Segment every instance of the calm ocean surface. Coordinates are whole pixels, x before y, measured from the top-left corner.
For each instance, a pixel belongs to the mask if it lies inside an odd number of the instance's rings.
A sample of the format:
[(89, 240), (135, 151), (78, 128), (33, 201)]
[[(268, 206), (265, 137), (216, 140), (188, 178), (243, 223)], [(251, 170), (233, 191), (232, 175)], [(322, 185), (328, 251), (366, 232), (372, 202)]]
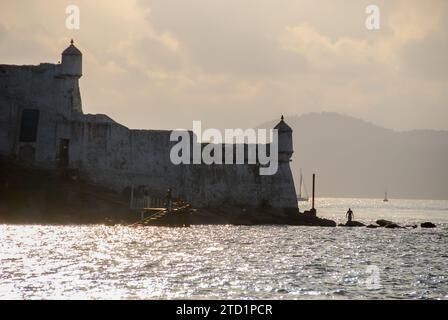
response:
[(355, 220), (370, 223), (381, 218), (395, 221), (403, 225), (431, 221), (437, 224), (439, 228), (407, 230), (399, 229), (333, 228), (274, 226), (202, 226), (186, 228), (79, 226), (32, 226), (0, 225), (0, 299), (27, 299), (154, 299), (201, 298), (222, 299), (226, 298), (273, 299), (448, 299), (448, 201), (392, 200), (388, 203), (369, 199), (317, 199), (318, 215), (342, 222), (349, 206), (354, 210)]

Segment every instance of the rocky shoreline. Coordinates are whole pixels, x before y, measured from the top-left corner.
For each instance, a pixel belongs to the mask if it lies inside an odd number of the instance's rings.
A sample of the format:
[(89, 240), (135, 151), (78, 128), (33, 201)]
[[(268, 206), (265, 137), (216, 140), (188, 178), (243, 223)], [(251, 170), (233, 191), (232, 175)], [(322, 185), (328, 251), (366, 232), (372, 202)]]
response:
[(175, 209), (171, 212), (161, 211), (153, 214), (144, 219), (133, 224), (135, 226), (179, 226), (202, 225), (276, 225), (307, 226), (336, 227), (336, 222), (332, 220), (320, 218), (311, 212), (300, 212), (294, 209), (284, 210), (261, 208), (247, 208), (231, 206), (226, 206), (203, 208), (192, 208), (190, 205), (183, 208)]
[[(340, 224), (337, 226), (344, 227), (364, 227), (373, 229), (377, 228), (396, 229), (414, 229), (418, 228), (418, 224), (408, 225), (402, 226), (394, 222), (388, 220), (380, 219), (376, 221), (376, 224), (372, 224), (366, 225), (363, 223), (358, 221), (354, 221), (348, 222), (344, 224)], [(421, 229), (422, 228), (435, 228), (437, 227), (434, 223), (430, 222), (425, 222), (420, 224)]]

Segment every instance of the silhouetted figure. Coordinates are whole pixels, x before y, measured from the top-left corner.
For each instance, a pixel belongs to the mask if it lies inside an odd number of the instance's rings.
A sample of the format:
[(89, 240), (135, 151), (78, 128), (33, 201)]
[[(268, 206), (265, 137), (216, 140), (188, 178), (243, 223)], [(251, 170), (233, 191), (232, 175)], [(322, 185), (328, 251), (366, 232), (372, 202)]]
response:
[(166, 208), (168, 212), (171, 212), (172, 210), (172, 190), (170, 187), (167, 191), (166, 198)]
[(350, 209), (352, 208), (349, 208), (346, 214), (347, 220), (348, 223), (353, 221), (354, 215), (352, 210)]

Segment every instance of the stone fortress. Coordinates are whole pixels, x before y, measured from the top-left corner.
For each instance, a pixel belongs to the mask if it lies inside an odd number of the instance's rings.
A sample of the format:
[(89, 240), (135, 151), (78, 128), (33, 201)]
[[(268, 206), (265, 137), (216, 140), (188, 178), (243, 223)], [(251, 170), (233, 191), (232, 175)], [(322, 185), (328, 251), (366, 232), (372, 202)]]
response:
[(279, 161), (277, 173), (273, 175), (260, 175), (257, 164), (187, 164), (174, 165), (170, 160), (170, 149), (176, 142), (170, 141), (171, 130), (132, 130), (120, 124), (103, 114), (83, 114), (79, 82), (82, 75), (82, 53), (75, 46), (72, 39), (70, 46), (63, 51), (61, 63), (56, 64), (44, 63), (37, 65), (0, 65), (0, 154), (40, 168), (60, 170), (72, 170), (89, 182), (109, 187), (121, 192), (127, 188), (141, 187), (150, 193), (159, 195), (169, 188), (173, 188), (173, 196), (182, 198), (198, 207), (212, 207), (224, 204), (228, 205), (256, 207), (264, 205), (274, 208), (297, 209), (296, 191), (289, 162), (293, 153), (292, 130), (283, 120), (274, 128), (278, 130), (278, 143)]

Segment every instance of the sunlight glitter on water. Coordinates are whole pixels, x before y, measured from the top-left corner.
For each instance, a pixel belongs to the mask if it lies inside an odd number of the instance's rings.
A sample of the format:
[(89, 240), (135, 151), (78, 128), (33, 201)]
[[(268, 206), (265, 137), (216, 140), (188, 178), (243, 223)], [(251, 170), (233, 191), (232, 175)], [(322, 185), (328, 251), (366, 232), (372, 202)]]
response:
[[(409, 298), (414, 299), (425, 298), (446, 299), (448, 295), (447, 261), (448, 255), (448, 202), (427, 203), (426, 210), (423, 202), (396, 201), (387, 207), (372, 200), (351, 201), (347, 199), (319, 199), (318, 203), (319, 215), (336, 218), (341, 223), (348, 203), (354, 211), (356, 219), (369, 223), (381, 218), (391, 219), (403, 224), (431, 220), (439, 225), (437, 229), (393, 230), (388, 229), (296, 227), (280, 226), (200, 226), (189, 228), (78, 226), (26, 226), (0, 225), (0, 298), (27, 299), (134, 299), (189, 298), (296, 299)], [(371, 286), (372, 270), (377, 271), (376, 286)]]

